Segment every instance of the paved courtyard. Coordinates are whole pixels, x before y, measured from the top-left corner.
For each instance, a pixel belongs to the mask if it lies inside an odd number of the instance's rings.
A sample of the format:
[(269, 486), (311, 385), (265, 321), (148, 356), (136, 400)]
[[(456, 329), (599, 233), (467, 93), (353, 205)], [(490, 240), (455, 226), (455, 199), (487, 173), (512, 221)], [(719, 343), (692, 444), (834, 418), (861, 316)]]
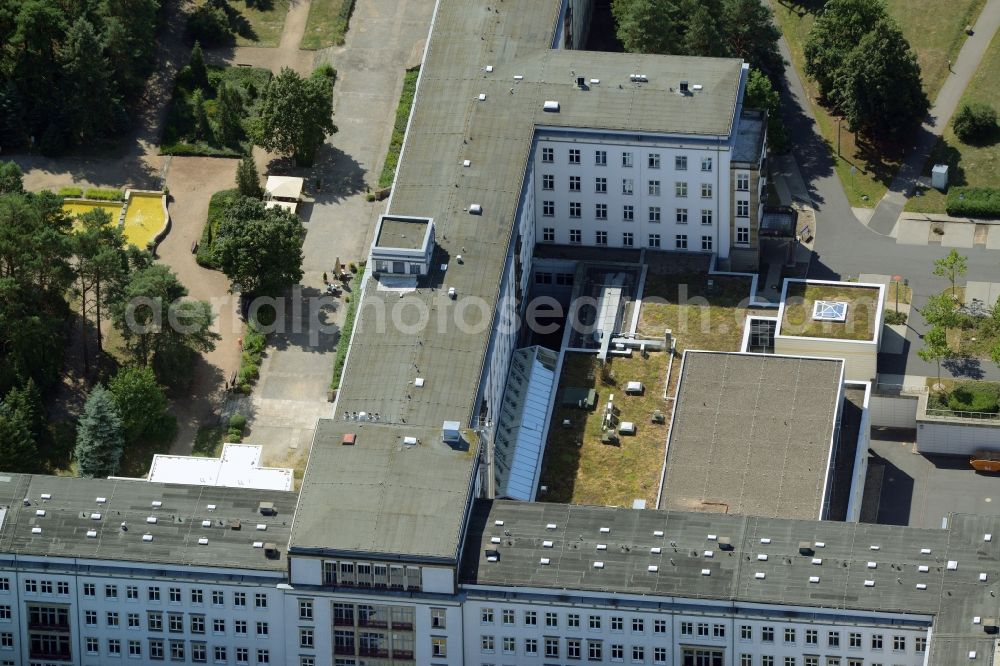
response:
[(869, 461), (869, 474), (864, 501), (863, 521), (929, 528), (940, 528), (944, 519), (951, 513), (969, 513), (1000, 515), (1000, 476), (978, 473), (969, 467), (968, 458), (956, 456), (927, 456), (913, 452), (915, 431), (873, 428), (870, 448), (875, 454)]

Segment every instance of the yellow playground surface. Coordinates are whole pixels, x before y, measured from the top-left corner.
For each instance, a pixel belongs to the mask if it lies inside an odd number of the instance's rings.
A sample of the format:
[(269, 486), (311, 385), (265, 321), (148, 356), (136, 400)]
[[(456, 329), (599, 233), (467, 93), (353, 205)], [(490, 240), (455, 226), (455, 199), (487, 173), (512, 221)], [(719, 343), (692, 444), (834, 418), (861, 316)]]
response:
[[(150, 193), (132, 192), (130, 196), (123, 229), (127, 242), (140, 248), (145, 248), (165, 225), (166, 219), (162, 201), (163, 195), (158, 193)], [(62, 209), (75, 218), (84, 213), (95, 208), (105, 209), (111, 217), (111, 224), (117, 225), (123, 204), (108, 202), (65, 202)], [(79, 223), (74, 221), (74, 228)]]
[(79, 223), (75, 218), (93, 209), (98, 208), (105, 209), (110, 216), (112, 225), (117, 225), (122, 206), (122, 204), (110, 202), (105, 203), (95, 202), (64, 202), (62, 208), (70, 217), (74, 218), (74, 228), (77, 228)]
[(133, 192), (130, 197), (124, 224), (124, 233), (128, 242), (140, 248), (146, 248), (156, 235), (164, 226), (166, 220), (161, 193), (151, 194)]

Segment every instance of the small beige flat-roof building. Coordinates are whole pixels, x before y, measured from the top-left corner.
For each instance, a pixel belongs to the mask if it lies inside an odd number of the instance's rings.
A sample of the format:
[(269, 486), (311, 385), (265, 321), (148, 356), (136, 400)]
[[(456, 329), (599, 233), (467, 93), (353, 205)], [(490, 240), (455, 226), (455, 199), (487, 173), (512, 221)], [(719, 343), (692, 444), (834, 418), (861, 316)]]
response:
[(786, 279), (783, 287), (774, 342), (775, 354), (837, 358), (845, 360), (845, 378), (850, 381), (873, 381), (877, 372), (877, 358), (883, 324), (885, 286), (880, 284), (796, 279)]

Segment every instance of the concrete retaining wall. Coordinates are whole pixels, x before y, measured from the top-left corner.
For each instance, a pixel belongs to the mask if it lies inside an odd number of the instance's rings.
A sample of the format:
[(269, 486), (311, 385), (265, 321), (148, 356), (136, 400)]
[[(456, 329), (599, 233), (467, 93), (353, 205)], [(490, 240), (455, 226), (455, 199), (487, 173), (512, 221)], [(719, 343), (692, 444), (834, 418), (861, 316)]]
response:
[(898, 395), (894, 396), (884, 395), (872, 395), (869, 406), (869, 412), (872, 426), (877, 427), (906, 428), (916, 428), (917, 396)]

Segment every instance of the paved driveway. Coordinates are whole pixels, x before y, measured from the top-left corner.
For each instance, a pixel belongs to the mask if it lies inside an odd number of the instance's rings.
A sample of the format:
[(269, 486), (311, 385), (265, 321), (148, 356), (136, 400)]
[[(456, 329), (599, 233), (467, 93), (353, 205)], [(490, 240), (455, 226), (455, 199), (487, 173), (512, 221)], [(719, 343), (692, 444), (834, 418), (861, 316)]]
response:
[[(293, 296), (286, 320), (289, 331), (275, 335), (261, 370), (261, 378), (252, 397), (251, 431), (247, 441), (265, 445), (263, 464), (292, 466), (303, 465), (318, 417), (332, 417), (332, 403), (327, 402), (327, 391), (331, 380), (338, 324), (343, 320), (343, 305), (334, 313), (317, 300), (322, 291), (322, 272), (330, 272), (337, 257), (344, 263), (365, 259), (373, 228), (384, 204), (365, 201), (365, 185), (375, 188), (390, 138), (405, 68), (419, 63), (434, 7), (434, 0), (358, 0), (344, 46), (320, 51), (316, 63), (329, 62), (339, 71), (334, 93), (334, 120), (340, 131), (328, 140), (312, 169), (298, 169), (279, 159), (268, 164), (270, 171), (307, 177), (311, 201), (301, 209), (308, 233), (305, 240), (302, 289)], [(321, 180), (321, 190), (315, 191), (316, 179)], [(319, 312), (320, 323), (309, 313)], [(297, 321), (301, 327), (291, 330)]]

